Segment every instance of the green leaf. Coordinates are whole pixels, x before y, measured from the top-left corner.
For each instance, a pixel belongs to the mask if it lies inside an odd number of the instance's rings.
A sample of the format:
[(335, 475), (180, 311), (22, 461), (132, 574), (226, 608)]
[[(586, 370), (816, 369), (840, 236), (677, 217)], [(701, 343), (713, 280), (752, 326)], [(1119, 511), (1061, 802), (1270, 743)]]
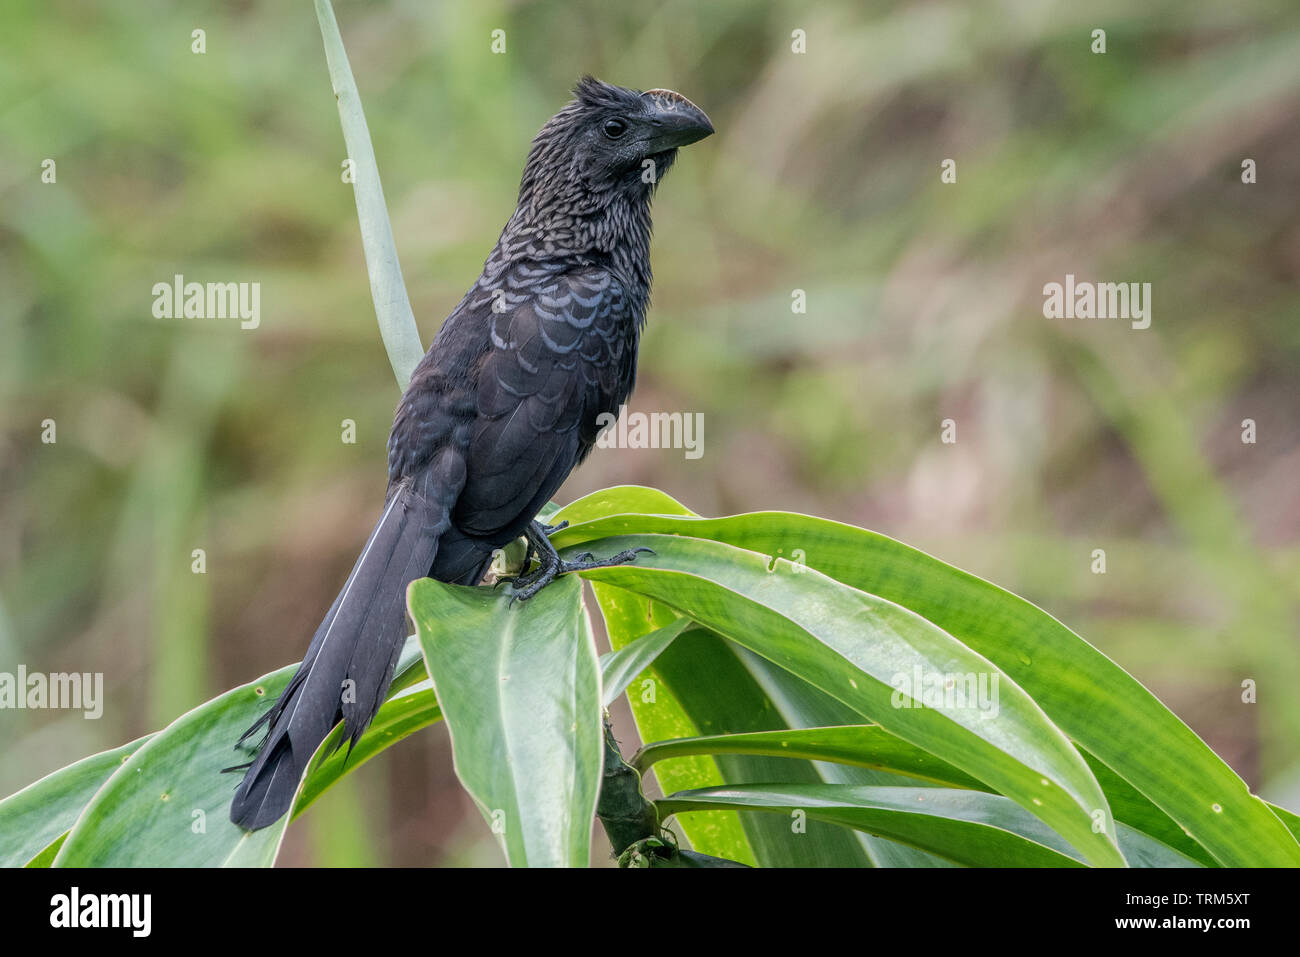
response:
[[(715, 542), (670, 535), (639, 535), (605, 539), (606, 548), (650, 547), (656, 554), (639, 556), (635, 563), (583, 572), (584, 577), (613, 584), (662, 602), (797, 675), (898, 736), (968, 772), (1043, 819), (1084, 854), (1089, 863), (1122, 866), (1105, 797), (1082, 757), (1028, 696), (992, 664), (925, 619), (901, 607), (784, 560), (770, 565), (763, 555)], [(912, 675), (916, 668), (926, 675), (963, 674), (1000, 678), (996, 713), (970, 708), (896, 707), (891, 700), (897, 675)], [(1094, 814), (1105, 824), (1102, 833), (1093, 830)]]
[[(884, 836), (968, 866), (1076, 867), (1083, 863), (1077, 852), (1043, 823), (1004, 797), (980, 792), (934, 788), (873, 787), (834, 785), (787, 785), (759, 784), (678, 793), (656, 802), (663, 814), (679, 814), (721, 806), (783, 814), (792, 820), (783, 825), (791, 831), (791, 841), (803, 839), (792, 825), (794, 812), (803, 811), (808, 818)], [(1119, 824), (1118, 837), (1125, 856), (1134, 867), (1193, 868), (1202, 865), (1127, 825)]]
[(148, 740), (146, 736), (123, 746), (90, 756), (50, 774), (0, 802), (0, 867), (20, 867), (30, 862), (70, 829), (88, 802), (114, 771)]
[(439, 720), (441, 713), (430, 681), (424, 676), (422, 661), (419, 668), (409, 670), (422, 679), (415, 685), (392, 693), (375, 717), (367, 731), (350, 752), (346, 746), (333, 750), (343, 735), (342, 726), (337, 726), (318, 752), (295, 802), (293, 817), (296, 818), (341, 777), (357, 769), (377, 754), (413, 733)]
[(809, 568), (915, 611), (995, 663), (1032, 697), (1061, 729), (1158, 807), (1225, 866), (1300, 866), (1300, 845), (1272, 812), (1204, 742), (1127, 672), (1041, 609), (1011, 593), (885, 536), (831, 521), (791, 513), (765, 512), (719, 519), (694, 519), (685, 517), (612, 515), (573, 525), (556, 536), (557, 547), (587, 543), (634, 528), (646, 533), (699, 536), (771, 556), (787, 556), (800, 549)]
[[(1115, 820), (1146, 833), (1206, 866), (1215, 866), (1214, 859), (1155, 806), (1092, 756), (1084, 751), (1084, 757), (1105, 793)], [(741, 659), (773, 698), (791, 727), (808, 728), (817, 726), (819, 722), (842, 722), (854, 720), (851, 712), (846, 715), (843, 706), (768, 662), (748, 652), (741, 652)], [(895, 785), (912, 783), (894, 773), (887, 774), (858, 767), (824, 763), (817, 766), (829, 783)], [(882, 866), (910, 867), (933, 865), (937, 859), (920, 851), (870, 838), (875, 844), (870, 851)], [(970, 777), (931, 756), (930, 774), (912, 777), (917, 783), (938, 778), (943, 785), (970, 786)], [(976, 784), (979, 789), (986, 790), (986, 785)]]
[(1116, 824), (1120, 847), (1132, 868), (1203, 868), (1207, 865), (1120, 821)]
[[(787, 671), (748, 650), (731, 645), (737, 660), (768, 696), (787, 728), (799, 728), (840, 725), (860, 722), (861, 716), (845, 705)], [(897, 868), (902, 867), (915, 868), (956, 867), (953, 862), (919, 849), (863, 832), (854, 832), (874, 866)], [(821, 781), (826, 783), (863, 786), (926, 786), (926, 781), (889, 772), (824, 761), (812, 763)], [(953, 769), (954, 775), (963, 773)]]
[(30, 868), (48, 868), (53, 866), (53, 862), (67, 837), (67, 831), (58, 837), (39, 853), (24, 866)]
[(647, 668), (681, 633), (693, 624), (689, 619), (682, 618), (667, 626), (642, 636), (616, 651), (612, 651), (601, 657), (600, 662), (602, 673), (602, 705), (607, 708), (626, 690), (629, 684)]
[(1296, 838), (1300, 840), (1300, 816), (1290, 811), (1273, 804), (1269, 804), (1270, 809)]
[(628, 513), (659, 514), (690, 517), (699, 517), (688, 508), (658, 489), (648, 487), (628, 485), (611, 487), (591, 493), (557, 510), (545, 521), (552, 523), (567, 521), (574, 525), (616, 515), (615, 524), (626, 523), (625, 530), (633, 530), (633, 523), (639, 523), (641, 515)]
[(525, 602), (510, 603), (510, 591), (449, 585), (429, 579), (416, 580), (408, 588), (408, 605), (451, 739), (456, 773), (500, 840), (512, 866), (587, 866), (590, 862), (590, 838), (603, 765), (599, 664), (583, 603), (581, 582), (574, 576), (564, 576)]
[[(782, 728), (782, 717), (771, 698), (759, 687), (738, 660), (736, 647), (711, 631), (697, 629), (680, 639), (656, 663), (657, 674), (695, 724), (706, 733), (738, 733)], [(757, 864), (764, 867), (866, 867), (872, 862), (859, 837), (814, 820), (798, 841), (792, 840), (788, 826), (770, 815), (740, 812), (740, 821)], [(718, 754), (713, 757), (726, 784), (757, 781), (796, 784), (822, 783), (822, 777), (811, 762), (745, 754)]]
[[(855, 725), (700, 737), (656, 742), (641, 749), (630, 762), (642, 774), (656, 761), (689, 754), (746, 753), (830, 761), (892, 772), (928, 780), (951, 787), (985, 790), (985, 786), (974, 778), (891, 735), (876, 725)], [(1214, 862), (1204, 850), (1180, 832), (1176, 825), (1105, 767), (1094, 765), (1117, 820), (1120, 846), (1131, 866), (1168, 867), (1213, 866)], [(1119, 799), (1105, 785), (1113, 782), (1120, 791)], [(1175, 838), (1175, 847), (1157, 836)]]
[(784, 814), (791, 829), (796, 822), (795, 811), (802, 811), (808, 818), (880, 835), (969, 866), (1046, 867), (1082, 867), (1076, 853), (1057, 833), (1006, 797), (977, 791), (924, 788), (853, 786), (826, 784), (802, 785), (753, 784), (676, 793), (655, 803), (665, 815), (722, 807)]
[(656, 742), (643, 747), (630, 762), (641, 773), (659, 760), (689, 754), (751, 754), (830, 761), (897, 773), (953, 787), (984, 790), (984, 786), (980, 781), (893, 735), (877, 725), (842, 726), (717, 735)]
[[(650, 602), (638, 595), (596, 581), (592, 587), (601, 609), (611, 647), (617, 651), (646, 633), (671, 624), (678, 619), (667, 607)], [(655, 680), (650, 694), (627, 695), (633, 717), (642, 740), (696, 735), (701, 731), (660, 671), (661, 656), (648, 670)], [(678, 827), (696, 850), (750, 865), (757, 863), (739, 815), (731, 811), (718, 811), (693, 815), (689, 821), (678, 822)], [(723, 784), (723, 778), (716, 762), (709, 755), (677, 759), (656, 767), (653, 773), (662, 791), (666, 792)], [(669, 655), (680, 644), (669, 645)]]
[[(274, 863), (289, 814), (271, 827), (247, 833), (229, 821), (229, 804), (239, 780), (238, 773), (223, 774), (220, 769), (239, 763), (248, 752), (234, 749), (239, 736), (264, 712), (295, 672), (297, 665), (286, 667), (205, 703), (146, 740), (85, 760), (87, 767), (112, 755), (116, 768), (86, 804), (54, 858), (54, 866), (269, 866)], [(390, 696), (349, 757), (346, 750), (327, 755), (339, 730), (317, 750), (293, 812), (298, 815), (332, 783), (402, 737), (436, 719), (437, 706), (425, 679), (417, 640), (411, 636), (402, 650)], [(119, 755), (130, 748), (130, 756), (124, 762)]]
[(399, 387), (405, 389), (412, 373), (424, 354), (402, 275), (370, 136), (356, 85), (329, 0), (315, 0), (315, 7), (322, 35), (331, 80), (336, 98), (348, 156), (353, 161), (354, 194), (373, 299), (380, 329)]
[(1139, 831), (1208, 867), (1219, 866), (1213, 855), (1193, 839), (1171, 818), (1125, 780), (1085, 750), (1083, 755), (1106, 794), (1116, 820)]
[(55, 858), (54, 867), (270, 866), (274, 862), (289, 816), (257, 832), (245, 832), (229, 820), (229, 806), (239, 775), (221, 773), (222, 768), (239, 762), (234, 743), (287, 684), (295, 668), (287, 667), (229, 692), (185, 714), (151, 738), (128, 758), (89, 802)]

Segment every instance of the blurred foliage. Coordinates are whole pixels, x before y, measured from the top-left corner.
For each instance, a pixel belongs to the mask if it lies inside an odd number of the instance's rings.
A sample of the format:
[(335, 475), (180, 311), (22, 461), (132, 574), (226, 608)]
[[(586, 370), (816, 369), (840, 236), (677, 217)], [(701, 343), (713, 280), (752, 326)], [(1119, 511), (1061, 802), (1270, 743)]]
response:
[[(1300, 600), (1300, 124), (1300, 9), (1290, 0), (1230, 4), (1010, 2), (355, 3), (335, 4), (371, 129), (411, 298), (426, 343), (473, 279), (511, 209), (528, 141), (583, 71), (629, 86), (677, 88), (708, 111), (720, 133), (683, 156), (656, 201), (655, 295), (632, 409), (704, 412), (704, 457), (663, 450), (597, 451), (557, 498), (624, 481), (659, 486), (703, 514), (786, 507), (887, 532), (1020, 593), (1065, 621), (1150, 686), (1265, 797), (1294, 807), (1300, 794), (1298, 607)], [(384, 486), (384, 444), (397, 395), (373, 316), (337, 118), (311, 3), (9, 2), (0, 11), (0, 670), (104, 671), (109, 702), (99, 722), (68, 712), (0, 711), (0, 794), (87, 754), (136, 738), (224, 689), (298, 658), (377, 513)], [(372, 763), (289, 833), (286, 863), (494, 863), (492, 839), (453, 779), (445, 734), (417, 736)], [(1043, 319), (1041, 286), (1070, 272), (1087, 279), (1153, 283), (1153, 325)], [(193, 281), (261, 282), (262, 326), (245, 332), (232, 320), (154, 320), (151, 286), (178, 273)], [(958, 421), (956, 445), (938, 441), (942, 418)], [(1090, 53), (1090, 31), (1106, 28), (1108, 53)], [(957, 160), (958, 183), (940, 184), (942, 159)], [(1258, 422), (1258, 444), (1241, 443), (1241, 419)], [(58, 444), (39, 442), (43, 419), (57, 420)], [(351, 818), (359, 839), (323, 841)], [(1240, 183), (1245, 157), (1258, 163), (1259, 183)], [(506, 30), (507, 53), (490, 53), (491, 30)], [(1242, 704), (1243, 680), (1258, 682), (1259, 704)], [(807, 314), (790, 313), (793, 289), (807, 291)], [(207, 574), (190, 573), (194, 548), (206, 549)], [(789, 49), (794, 28), (808, 32), (805, 56)], [(57, 183), (40, 183), (43, 159), (57, 161)], [(1107, 574), (1090, 572), (1094, 548), (1106, 549)], [(342, 419), (356, 420), (356, 444), (340, 441)], [(192, 30), (206, 30), (207, 53), (191, 53)]]

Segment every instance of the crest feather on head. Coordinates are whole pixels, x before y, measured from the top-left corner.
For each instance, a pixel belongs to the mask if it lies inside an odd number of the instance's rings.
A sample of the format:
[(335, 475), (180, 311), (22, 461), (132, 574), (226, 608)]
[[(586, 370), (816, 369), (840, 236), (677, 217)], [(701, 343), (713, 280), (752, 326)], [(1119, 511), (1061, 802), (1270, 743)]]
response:
[(573, 94), (582, 106), (592, 108), (620, 108), (635, 103), (641, 92), (636, 90), (619, 87), (600, 80), (588, 74), (582, 77), (573, 89)]

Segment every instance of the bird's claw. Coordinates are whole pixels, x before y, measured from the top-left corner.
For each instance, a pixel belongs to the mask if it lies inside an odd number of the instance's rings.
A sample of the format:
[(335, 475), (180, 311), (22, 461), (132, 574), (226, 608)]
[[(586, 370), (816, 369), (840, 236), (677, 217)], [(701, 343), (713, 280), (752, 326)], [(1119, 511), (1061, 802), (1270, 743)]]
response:
[(624, 551), (605, 559), (596, 559), (593, 553), (585, 553), (573, 561), (564, 561), (554, 552), (542, 555), (538, 568), (526, 575), (522, 575), (512, 580), (513, 591), (511, 602), (528, 600), (557, 578), (565, 574), (621, 565), (634, 561), (639, 553), (655, 554), (651, 548), (638, 547)]

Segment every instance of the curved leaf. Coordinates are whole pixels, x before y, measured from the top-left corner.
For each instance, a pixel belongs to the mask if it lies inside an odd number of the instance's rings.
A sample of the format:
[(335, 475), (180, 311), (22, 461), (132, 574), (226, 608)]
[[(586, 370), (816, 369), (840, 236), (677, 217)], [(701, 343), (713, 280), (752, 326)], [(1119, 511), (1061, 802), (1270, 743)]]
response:
[(381, 333), (399, 387), (404, 390), (424, 351), (403, 280), (373, 148), (359, 95), (329, 0), (316, 0), (315, 7), (325, 49), (330, 76), (337, 102), (346, 147), (353, 164), (354, 192), (371, 289)]
[(317, 753), (295, 802), (293, 813), (294, 820), (342, 776), (357, 769), (377, 754), (413, 733), (438, 721), (442, 716), (430, 682), (424, 675), (422, 667), (410, 671), (421, 677), (419, 683), (393, 693), (381, 708), (364, 735), (350, 751), (346, 747), (332, 750), (343, 733), (341, 725), (336, 727)]
[[(692, 754), (746, 753), (827, 761), (877, 769), (932, 781), (950, 787), (985, 790), (983, 783), (871, 724), (696, 737), (656, 742), (642, 748), (628, 763), (643, 773), (657, 761)], [(1215, 866), (1205, 850), (1181, 833), (1175, 824), (1106, 767), (1091, 762), (1116, 816), (1120, 847), (1131, 866), (1166, 867)], [(1116, 787), (1118, 795), (1110, 790), (1110, 783)]]
[[(761, 687), (788, 728), (801, 728), (859, 723), (862, 717), (842, 703), (778, 666), (745, 649), (732, 646), (738, 661), (755, 682)], [(922, 850), (863, 832), (854, 832), (873, 863), (877, 867), (908, 868), (956, 867), (953, 862)], [(863, 786), (927, 786), (927, 781), (880, 770), (825, 761), (811, 762), (820, 779), (826, 783)], [(953, 774), (963, 774), (954, 768)]]
[(1120, 846), (1131, 868), (1203, 868), (1207, 865), (1165, 844), (1145, 833), (1122, 822), (1117, 822), (1117, 829)]
[[(970, 773), (1049, 823), (1093, 863), (1122, 866), (1105, 798), (1082, 757), (1028, 696), (1010, 680), (1000, 680), (996, 713), (970, 708), (896, 707), (891, 701), (897, 676), (958, 674), (1005, 678), (992, 663), (923, 618), (903, 608), (786, 561), (769, 565), (762, 555), (720, 543), (678, 536), (644, 535), (607, 538), (608, 548), (650, 547), (656, 554), (639, 556), (635, 563), (583, 572), (584, 577), (613, 584), (660, 601), (799, 676), (900, 737)], [(1103, 823), (1102, 833), (1093, 829), (1094, 820)]]
[(525, 602), (511, 603), (510, 591), (449, 585), (426, 578), (412, 582), (408, 589), (408, 605), (451, 739), (457, 775), (500, 840), (510, 863), (517, 866), (587, 866), (590, 862), (590, 838), (603, 765), (599, 664), (582, 600), (582, 585), (575, 576), (564, 576)]
[(608, 708), (627, 688), (679, 635), (693, 624), (689, 619), (682, 618), (669, 625), (639, 637), (616, 651), (612, 651), (600, 658), (602, 674), (602, 705)]
[[(111, 774), (82, 810), (54, 858), (54, 866), (271, 866), (291, 815), (262, 830), (247, 833), (229, 821), (229, 806), (239, 775), (220, 772), (241, 758), (234, 746), (241, 734), (259, 717), (296, 671), (296, 665), (281, 669), (205, 703), (151, 737)], [(424, 678), (417, 641), (411, 636), (400, 655), (392, 694), (349, 758), (344, 750), (325, 757), (333, 738), (318, 747), (293, 813), (300, 813), (333, 782), (412, 730), (437, 718), (431, 692), (417, 683)]]
[(750, 754), (829, 761), (882, 770), (928, 780), (952, 787), (984, 790), (982, 782), (889, 733), (877, 725), (840, 726), (705, 736), (656, 742), (644, 747), (628, 762), (642, 773), (658, 760), (690, 754)]
[(809, 818), (853, 828), (899, 841), (967, 866), (1044, 867), (1083, 867), (1075, 852), (1057, 833), (1008, 798), (979, 791), (917, 788), (832, 785), (776, 785), (758, 784), (681, 792), (655, 802), (665, 815), (722, 807), (784, 814), (796, 824), (795, 812), (802, 812)]
[(0, 801), (0, 867), (21, 867), (30, 862), (70, 829), (85, 806), (113, 772), (150, 738), (146, 736), (128, 744), (90, 756), (54, 772)]
[[(1082, 863), (1076, 852), (1037, 819), (1003, 797), (979, 792), (930, 788), (857, 787), (837, 785), (789, 786), (763, 784), (703, 790), (672, 795), (656, 803), (665, 814), (680, 814), (721, 805), (790, 815), (801, 810), (807, 817), (885, 836), (967, 866), (1074, 867)], [(1133, 867), (1172, 868), (1196, 868), (1202, 865), (1125, 824), (1118, 824), (1118, 838), (1125, 855)], [(792, 829), (792, 840), (799, 840), (800, 830)]]
[[(592, 582), (592, 588), (603, 616), (610, 645), (616, 651), (656, 628), (665, 627), (680, 619), (666, 606), (656, 604), (639, 595), (599, 582)], [(654, 681), (645, 692), (627, 696), (641, 740), (697, 735), (701, 730), (659, 670), (662, 655), (647, 671)], [(678, 822), (678, 827), (696, 850), (751, 865), (757, 862), (738, 814), (730, 810), (694, 814), (690, 821)], [(677, 759), (657, 767), (653, 772), (662, 792), (723, 784), (723, 778), (716, 762), (709, 755)]]
[(1213, 856), (1202, 846), (1193, 839), (1170, 817), (1126, 781), (1084, 749), (1083, 754), (1107, 797), (1116, 820), (1152, 838), (1207, 867), (1220, 866)]
[[(738, 659), (736, 646), (711, 631), (697, 628), (683, 637), (656, 661), (655, 674), (697, 726), (707, 733), (738, 733), (782, 728), (783, 718), (772, 699), (752, 678)], [(770, 815), (741, 812), (738, 818), (757, 865), (764, 867), (868, 867), (874, 862), (863, 842), (877, 842), (877, 838), (856, 835), (817, 821), (809, 822), (799, 841), (791, 841), (788, 827)], [(790, 784), (822, 783), (823, 777), (811, 761), (786, 760), (753, 754), (717, 754), (712, 756), (726, 785), (757, 781)], [(668, 766), (694, 758), (678, 758), (664, 764)]]
[(837, 580), (910, 608), (992, 661), (1027, 691), (1060, 728), (1135, 788), (1226, 866), (1300, 866), (1300, 844), (1245, 784), (1200, 738), (1127, 672), (1045, 612), (1016, 595), (885, 536), (827, 520), (784, 512), (764, 512), (719, 519), (693, 519), (688, 517), (611, 515), (574, 525), (555, 536), (557, 546), (587, 543), (633, 528), (645, 533), (698, 536), (773, 556), (786, 556), (799, 549), (808, 565)]
[(237, 759), (233, 744), (289, 681), (295, 668), (287, 667), (229, 692), (185, 714), (150, 739), (124, 762), (85, 807), (55, 858), (54, 867), (219, 866), (271, 866), (277, 853), (289, 815), (270, 827), (248, 833), (229, 821), (229, 806), (239, 776), (220, 772)]
[(626, 485), (612, 487), (592, 492), (557, 510), (546, 520), (549, 524), (567, 521), (575, 525), (613, 516), (617, 516), (616, 522), (621, 521), (627, 522), (626, 530), (632, 530), (643, 514), (658, 514), (689, 517), (698, 517), (694, 512), (661, 490), (644, 486)]

